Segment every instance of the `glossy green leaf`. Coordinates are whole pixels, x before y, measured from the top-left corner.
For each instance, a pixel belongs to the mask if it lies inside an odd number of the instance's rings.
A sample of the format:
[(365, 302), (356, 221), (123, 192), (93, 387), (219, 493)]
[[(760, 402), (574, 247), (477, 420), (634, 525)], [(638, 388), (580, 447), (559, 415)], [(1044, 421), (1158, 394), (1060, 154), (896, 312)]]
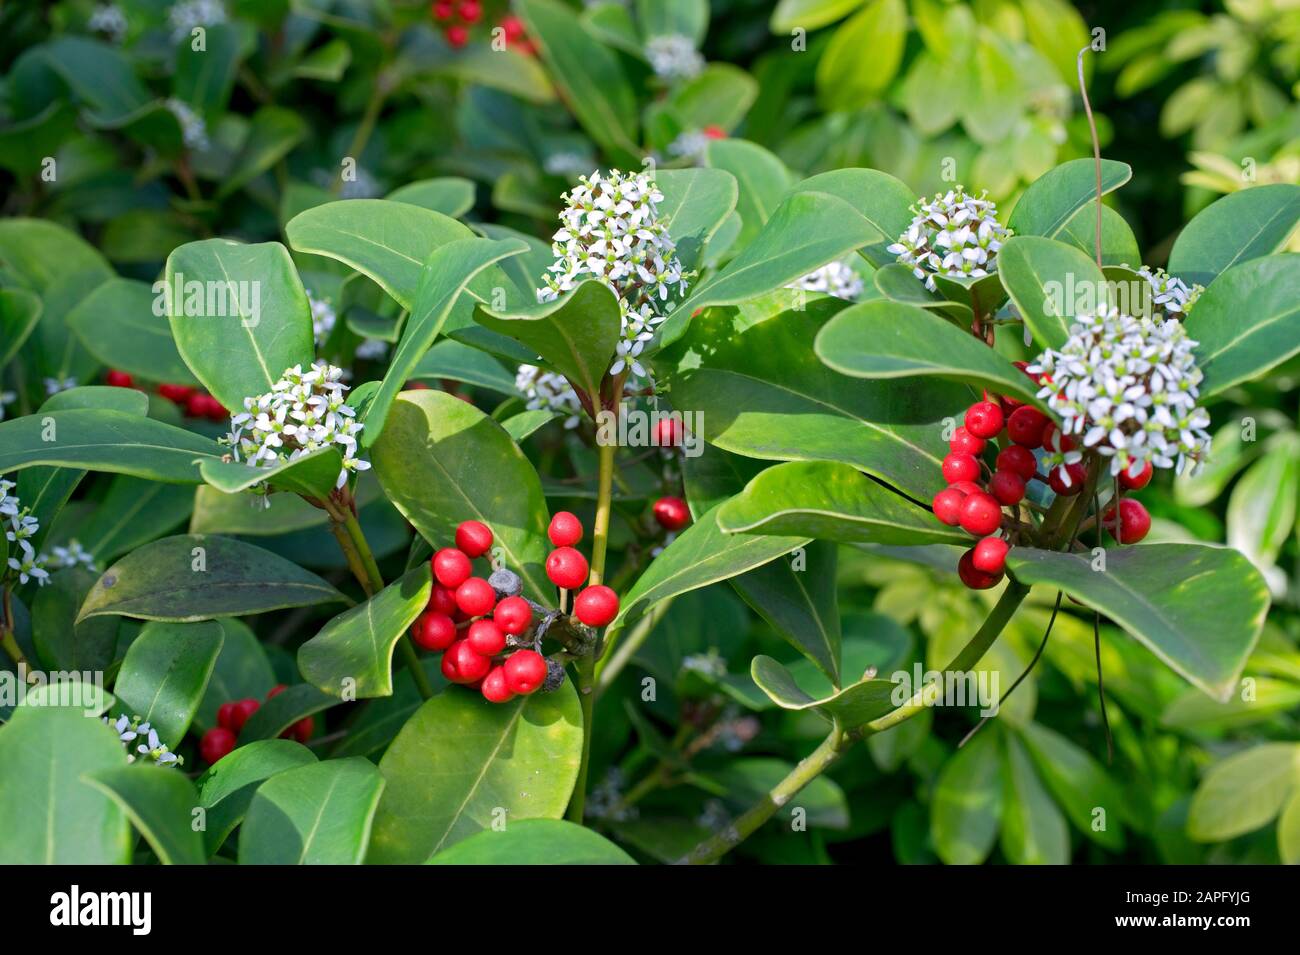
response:
[(1276, 817), (1292, 793), (1300, 790), (1300, 745), (1289, 742), (1268, 742), (1240, 751), (1215, 764), (1205, 776), (1192, 798), (1188, 815), (1187, 832), (1196, 841), (1220, 842), (1257, 829)]
[(718, 232), (723, 223), (736, 207), (739, 191), (735, 177), (725, 169), (697, 168), (678, 170), (661, 170), (656, 173), (655, 182), (664, 196), (658, 207), (659, 217), (665, 221), (676, 246), (676, 252), (684, 270), (691, 270), (698, 267), (705, 246)]
[(1006, 748), (1006, 760), (1003, 769), (1006, 791), (1001, 836), (1002, 851), (1013, 864), (1066, 864), (1069, 860), (1069, 838), (1066, 820), (1037, 775), (1023, 745), (1015, 736), (1008, 734), (1003, 737)]
[(223, 637), (221, 648), (201, 700), (193, 718), (193, 728), (201, 732), (216, 726), (219, 707), (226, 702), (252, 698), (260, 702), (264, 701), (267, 694), (278, 682), (265, 650), (256, 635), (248, 625), (235, 618), (225, 618), (211, 622), (221, 629)]
[(263, 483), (269, 483), (273, 488), (291, 491), (313, 499), (324, 500), (333, 491), (342, 467), (342, 454), (337, 448), (327, 447), (295, 459), (282, 458), (272, 467), (256, 467), (233, 461), (204, 461), (200, 463), (200, 470), (205, 482), (224, 494), (236, 494)]
[(0, 343), (0, 368), (4, 367), (19, 350), (38, 324), (42, 308), (41, 298), (26, 289), (16, 288), (0, 288)]
[(425, 208), (453, 218), (459, 218), (473, 207), (475, 199), (475, 184), (470, 180), (459, 177), (440, 177), (411, 182), (390, 193), (386, 198), (391, 201), (403, 202)]
[(52, 573), (48, 585), (37, 590), (31, 602), (33, 637), (41, 661), (51, 670), (82, 671), (104, 671), (114, 660), (118, 635), (117, 619), (89, 620), (75, 623), (80, 606), (98, 576), (85, 567), (71, 567)]
[(175, 96), (191, 106), (202, 115), (218, 114), (226, 109), (242, 56), (241, 32), (237, 24), (217, 22), (206, 25), (203, 49), (194, 50), (190, 42), (181, 42), (175, 46), (176, 56), (173, 86)]
[[(894, 78), (901, 64), (908, 31), (907, 7), (902, 0), (867, 0), (857, 13), (836, 30), (817, 63), (816, 83), (820, 101), (831, 111), (857, 109), (880, 97)], [(862, 56), (862, 50), (869, 45), (871, 56)]]
[(1104, 303), (1105, 277), (1096, 264), (1077, 248), (1055, 240), (1032, 236), (1019, 236), (1008, 239), (998, 254), (998, 276), (1039, 345), (1060, 349), (1069, 337), (1069, 329), (1081, 301), (1089, 311)]
[(75, 537), (98, 562), (105, 563), (136, 547), (163, 536), (183, 524), (192, 512), (195, 494), (193, 487), (165, 484), (121, 474), (113, 479), (107, 491), (99, 500), (99, 505), (86, 521), (78, 527)]
[(250, 804), (240, 832), (239, 855), (240, 864), (283, 865), (322, 865), (359, 864), (364, 860), (376, 809), (386, 782), (372, 763), (360, 757), (311, 764), (278, 772), (259, 786)]
[(813, 30), (834, 22), (851, 12), (861, 4), (861, 0), (780, 0), (773, 11), (770, 22), (771, 32), (779, 34), (786, 34), (795, 29)]
[(1039, 723), (1030, 722), (1020, 730), (1020, 737), (1039, 775), (1062, 809), (1069, 821), (1080, 832), (1100, 845), (1114, 851), (1122, 851), (1126, 842), (1121, 820), (1125, 812), (1124, 793), (1089, 752), (1055, 731)]
[(896, 262), (896, 255), (888, 252), (886, 247), (907, 230), (913, 216), (912, 206), (918, 199), (910, 188), (894, 176), (874, 169), (851, 168), (833, 170), (804, 179), (794, 185), (790, 192), (813, 192), (829, 194), (848, 202), (880, 235), (879, 239), (860, 250), (876, 267)]
[(1284, 247), (1300, 222), (1300, 185), (1277, 183), (1253, 187), (1223, 196), (1198, 213), (1180, 233), (1169, 255), (1168, 270), (1188, 282), (1207, 285), (1217, 276), (1238, 264), (1270, 255)]
[[(1091, 555), (1081, 556), (1015, 547), (1008, 557), (1008, 569), (1021, 583), (1057, 586), (1090, 608), (1098, 610), (1128, 632), (1186, 680), (1222, 701), (1231, 693), (1260, 634), (1269, 603), (1267, 587), (1260, 573), (1238, 551), (1198, 544), (1169, 543), (1108, 548), (1104, 572), (1093, 570)], [(1214, 615), (1206, 614), (1205, 607), (1215, 607)]]
[(79, 621), (110, 613), (150, 620), (188, 622), (345, 600), (343, 595), (321, 578), (268, 551), (231, 538), (203, 535), (179, 535), (152, 542), (123, 557), (101, 575), (80, 610)]
[(311, 130), (306, 119), (297, 111), (284, 107), (270, 105), (261, 107), (251, 118), (242, 146), (230, 164), (230, 172), (223, 179), (217, 193), (219, 199), (230, 196), (281, 160), (296, 146), (310, 135)]
[(779, 158), (763, 147), (743, 139), (721, 139), (709, 143), (705, 153), (705, 161), (708, 167), (725, 171), (734, 176), (739, 188), (736, 210), (740, 216), (742, 225), (736, 244), (736, 249), (742, 249), (751, 243), (774, 213), (793, 181), (793, 176)]
[(267, 739), (244, 743), (207, 770), (197, 781), (201, 804), (206, 813), (205, 848), (208, 855), (215, 854), (233, 830), (244, 818), (256, 791), (263, 781), (284, 771), (315, 763), (316, 758), (310, 749), (295, 742), (279, 739)]
[(223, 643), (224, 633), (220, 623), (208, 621), (192, 624), (149, 622), (128, 648), (113, 688), (123, 714), (139, 717), (153, 727), (164, 742), (173, 748), (179, 746), (195, 714), (205, 691)]
[(428, 381), (443, 379), (459, 381), (509, 396), (517, 395), (514, 375), (503, 366), (496, 358), (470, 346), (457, 341), (445, 340), (436, 343), (421, 357), (409, 376), (409, 380)]
[(486, 829), (459, 842), (431, 857), (426, 864), (446, 865), (636, 865), (635, 860), (615, 844), (594, 831), (564, 820), (554, 819), (524, 819), (508, 824), (504, 830)]
[(1278, 849), (1280, 858), (1283, 864), (1290, 865), (1300, 864), (1300, 788), (1290, 796), (1283, 808), (1278, 822)]
[(754, 683), (781, 708), (794, 711), (812, 710), (828, 720), (837, 720), (844, 730), (854, 729), (888, 713), (896, 707), (893, 701), (897, 688), (893, 682), (883, 679), (862, 679), (824, 697), (814, 698), (800, 687), (789, 670), (771, 657), (760, 655), (752, 660), (751, 675)]
[(203, 865), (206, 857), (201, 834), (193, 828), (193, 812), (199, 805), (198, 793), (188, 778), (178, 768), (144, 764), (101, 769), (87, 773), (84, 777), (85, 782), (101, 790), (118, 804), (164, 865)]
[(1234, 487), (1228, 502), (1226, 542), (1252, 559), (1258, 566), (1267, 567), (1276, 562), (1282, 548), (1296, 530), (1297, 502), (1300, 497), (1300, 435), (1291, 432), (1283, 434), (1265, 454), (1244, 472)]
[(390, 745), (378, 766), (388, 785), (376, 816), (368, 861), (375, 863), (421, 863), (440, 851), (491, 826), (498, 813), (504, 809), (507, 825), (528, 818), (560, 818), (566, 808), (576, 779), (582, 746), (582, 719), (576, 693), (568, 680), (554, 693), (517, 697), (505, 704), (489, 704), (477, 693), (452, 686), (423, 704)]
[(88, 351), (107, 366), (127, 372), (149, 381), (196, 385), (198, 380), (179, 355), (165, 312), (155, 313), (156, 294), (147, 283), (124, 279), (112, 279), (97, 287), (67, 314), (66, 321)]
[(938, 777), (930, 807), (930, 832), (936, 852), (945, 863), (952, 865), (970, 865), (983, 863), (991, 852), (1001, 826), (1004, 808), (1004, 789), (1002, 775), (1003, 755), (998, 735), (992, 731), (975, 736), (946, 761)]
[[(1102, 262), (1105, 267), (1122, 265), (1136, 268), (1141, 261), (1141, 256), (1136, 238), (1131, 227), (1122, 215), (1111, 207), (1102, 205)], [(1095, 201), (1079, 209), (1057, 236), (1059, 240), (1080, 249), (1089, 258), (1095, 262), (1097, 244), (1096, 233), (1096, 206)]]
[(242, 728), (239, 739), (244, 742), (275, 738), (299, 721), (338, 704), (339, 698), (324, 693), (312, 686), (304, 683), (290, 686), (264, 702)]
[(724, 130), (735, 128), (743, 121), (759, 92), (758, 82), (745, 70), (732, 64), (713, 63), (708, 65), (695, 76), (685, 80), (676, 86), (665, 105), (683, 129), (703, 129), (713, 125)]
[[(1008, 226), (1019, 236), (1040, 236), (1054, 239), (1067, 228), (1075, 214), (1097, 198), (1096, 166), (1092, 158), (1070, 160), (1057, 166), (1030, 185), (1019, 199), (1008, 220)], [(1102, 159), (1102, 196), (1129, 182), (1133, 171), (1126, 163)]]

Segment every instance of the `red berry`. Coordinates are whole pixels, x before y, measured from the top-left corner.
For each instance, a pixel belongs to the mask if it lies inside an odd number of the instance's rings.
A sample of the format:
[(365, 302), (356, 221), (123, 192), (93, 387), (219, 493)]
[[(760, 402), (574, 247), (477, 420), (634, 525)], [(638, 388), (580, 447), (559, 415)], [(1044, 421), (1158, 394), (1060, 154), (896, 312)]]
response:
[(656, 501), (653, 507), (653, 514), (657, 522), (665, 529), (671, 531), (676, 531), (687, 525), (690, 519), (689, 510), (685, 502), (681, 498), (673, 497), (662, 497)]
[(976, 456), (982, 453), (986, 446), (986, 441), (973, 435), (964, 427), (957, 427), (949, 443), (950, 450), (955, 453), (962, 453)]
[(943, 523), (949, 526), (957, 526), (960, 522), (960, 512), (966, 496), (965, 492), (954, 487), (948, 487), (936, 494), (933, 500), (933, 511), (936, 517)]
[(286, 690), (287, 686), (284, 684), (276, 684), (266, 695), (266, 699), (269, 700), (273, 698)]
[(1150, 461), (1146, 461), (1136, 476), (1131, 475), (1129, 469), (1122, 470), (1118, 477), (1120, 484), (1125, 488), (1132, 490), (1138, 490), (1144, 488), (1151, 480), (1153, 473), (1153, 467)]
[(495, 592), (491, 586), (485, 579), (477, 577), (471, 577), (466, 580), (456, 589), (455, 597), (458, 608), (469, 617), (480, 616), (491, 612), (496, 602)]
[(308, 716), (296, 722), (280, 734), (280, 738), (294, 740), (305, 745), (310, 739), (314, 728), (314, 717)]
[(585, 588), (577, 597), (574, 604), (575, 614), (585, 624), (592, 627), (602, 627), (610, 623), (617, 616), (619, 608), (619, 599), (612, 589), (603, 585), (595, 585)]
[(432, 571), (434, 576), (442, 585), (453, 589), (457, 588), (472, 575), (472, 566), (469, 557), (461, 551), (454, 548), (443, 548), (436, 552), (432, 559)]
[(455, 624), (450, 616), (440, 612), (426, 611), (417, 621), (413, 630), (413, 638), (416, 644), (426, 650), (436, 652), (444, 651), (455, 641), (457, 633)]
[(489, 551), (493, 542), (493, 536), (491, 530), (485, 525), (477, 521), (465, 521), (459, 525), (455, 533), (455, 542), (458, 549), (470, 558), (478, 558)]
[(727, 132), (722, 127), (715, 124), (711, 124), (704, 127), (702, 131), (707, 138), (714, 139), (723, 139), (727, 137)]
[(485, 677), (490, 670), (492, 665), (489, 658), (475, 651), (463, 638), (454, 642), (443, 655), (442, 664), (443, 675), (451, 682), (465, 684), (473, 683)]
[(509, 687), (504, 666), (494, 666), (483, 679), (480, 687), (480, 691), (486, 700), (493, 703), (505, 703), (514, 697), (514, 693)]
[(440, 20), (445, 20), (450, 19), (454, 11), (454, 3), (450, 0), (436, 0), (432, 7), (432, 12), (435, 19)]
[(578, 543), (582, 538), (584, 530), (581, 522), (573, 513), (562, 511), (555, 514), (550, 523), (548, 530), (548, 535), (551, 543), (557, 547), (569, 547)]
[(961, 507), (960, 522), (963, 529), (974, 535), (982, 537), (991, 534), (998, 529), (1001, 523), (1002, 513), (999, 503), (991, 494), (979, 492), (967, 496)]
[(958, 564), (958, 574), (963, 584), (969, 588), (975, 590), (989, 589), (996, 585), (1001, 579), (1001, 574), (993, 574), (982, 571), (975, 567), (973, 562), (974, 548), (963, 553)]
[(234, 732), (238, 732), (238, 718), (236, 701), (229, 701), (220, 705), (217, 712), (217, 721), (218, 725)]
[(1004, 418), (1001, 408), (995, 403), (987, 401), (981, 401), (971, 406), (965, 414), (965, 428), (973, 436), (986, 439), (995, 437), (1001, 432), (1004, 422)]
[(1024, 498), (1026, 489), (1026, 481), (1018, 474), (1010, 470), (1004, 471), (1000, 470), (995, 472), (989, 482), (989, 491), (1003, 506), (1012, 506), (1017, 504)]
[(209, 396), (205, 394), (196, 392), (189, 395), (186, 400), (185, 413), (190, 417), (206, 417), (209, 409)]
[(558, 547), (547, 558), (545, 566), (548, 578), (557, 586), (566, 589), (576, 589), (584, 583), (588, 575), (588, 563), (581, 553), (571, 547)]
[(1007, 541), (998, 537), (987, 537), (976, 544), (972, 552), (972, 564), (974, 568), (987, 574), (999, 575), (1005, 571), (1005, 560), (1010, 547)]
[(515, 16), (510, 15), (503, 18), (500, 24), (503, 29), (506, 39), (510, 41), (518, 40), (524, 36), (525, 29), (522, 20)]
[(458, 608), (455, 600), (454, 591), (436, 582), (432, 586), (427, 607), (429, 611), (450, 616), (454, 615)]
[(507, 658), (503, 666), (508, 687), (515, 694), (530, 694), (539, 688), (547, 677), (547, 667), (545, 659), (536, 651), (524, 649), (517, 651)]
[(1007, 434), (1015, 444), (1031, 449), (1041, 446), (1044, 428), (1050, 421), (1040, 410), (1027, 405), (1016, 408), (1007, 421)]
[(985, 489), (977, 483), (972, 481), (960, 481), (952, 484), (951, 488), (960, 492), (964, 495), (979, 493), (983, 493)]
[(230, 416), (227, 410), (215, 397), (209, 396), (207, 414), (207, 418), (211, 421), (219, 423), (224, 421)]
[(464, 0), (460, 3), (459, 10), (460, 18), (467, 24), (474, 24), (481, 18), (482, 10), (480, 4), (475, 0)]
[(1048, 450), (1061, 452), (1075, 450), (1078, 442), (1073, 438), (1060, 432), (1059, 427), (1053, 422), (1049, 420), (1044, 426), (1041, 437), (1042, 446)]
[(942, 464), (942, 471), (944, 479), (950, 484), (962, 481), (973, 481), (980, 476), (980, 464), (972, 455), (954, 452), (944, 457)]
[(248, 720), (260, 707), (260, 702), (252, 698), (246, 698), (235, 702), (235, 725), (226, 727), (239, 734)]
[(446, 39), (450, 46), (457, 49), (464, 47), (468, 43), (469, 37), (468, 29), (461, 25), (450, 26), (446, 31)]
[(494, 621), (505, 633), (517, 636), (526, 632), (531, 622), (532, 614), (531, 608), (526, 599), (516, 596), (505, 598), (497, 604), (493, 614)]
[(1147, 535), (1151, 526), (1151, 517), (1145, 507), (1134, 498), (1122, 498), (1119, 504), (1119, 528), (1115, 526), (1116, 522), (1115, 509), (1113, 505), (1106, 510), (1103, 517), (1103, 525), (1113, 538), (1124, 544), (1132, 544), (1142, 541)]
[(656, 425), (654, 432), (654, 445), (661, 447), (677, 447), (682, 443), (683, 427), (679, 421), (671, 417), (662, 418)]
[(996, 458), (996, 470), (1001, 471), (1008, 471), (1017, 474), (1026, 482), (1033, 479), (1037, 473), (1037, 461), (1031, 450), (1016, 443), (1002, 450)]
[(130, 374), (119, 370), (114, 369), (108, 371), (106, 375), (106, 381), (107, 385), (115, 387), (124, 387), (129, 388), (134, 386), (134, 379)]
[(199, 746), (200, 753), (205, 762), (211, 765), (216, 763), (234, 749), (237, 741), (235, 733), (225, 727), (219, 726), (208, 730), (201, 738)]
[[(1055, 493), (1062, 496), (1072, 496), (1081, 492), (1086, 476), (1086, 470), (1081, 463), (1074, 463), (1054, 468), (1049, 475), (1049, 484)], [(1067, 475), (1069, 483), (1066, 482)]]
[(191, 395), (194, 394), (194, 389), (187, 386), (176, 384), (161, 384), (158, 388), (158, 393), (163, 397), (179, 405), (185, 405)]
[(485, 618), (476, 621), (470, 625), (467, 632), (466, 641), (475, 652), (489, 657), (499, 653), (505, 649), (506, 643), (506, 634), (493, 620)]

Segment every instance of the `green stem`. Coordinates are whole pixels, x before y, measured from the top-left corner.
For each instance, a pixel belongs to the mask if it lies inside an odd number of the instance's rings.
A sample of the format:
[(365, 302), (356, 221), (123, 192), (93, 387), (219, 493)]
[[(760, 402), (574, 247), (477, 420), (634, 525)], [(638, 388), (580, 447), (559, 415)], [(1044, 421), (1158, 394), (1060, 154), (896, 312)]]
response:
[(2, 606), (2, 617), (0, 617), (0, 646), (11, 658), (16, 667), (25, 662), (25, 658), (16, 640), (15, 626), (12, 608), (11, 590), (7, 586), (3, 588)]

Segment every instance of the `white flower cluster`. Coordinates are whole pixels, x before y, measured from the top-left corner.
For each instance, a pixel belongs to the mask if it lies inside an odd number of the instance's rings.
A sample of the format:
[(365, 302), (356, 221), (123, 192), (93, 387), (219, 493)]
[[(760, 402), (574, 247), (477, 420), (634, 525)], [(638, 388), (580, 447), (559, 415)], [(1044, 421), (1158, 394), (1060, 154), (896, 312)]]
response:
[(547, 410), (565, 416), (564, 427), (571, 429), (580, 424), (581, 403), (576, 393), (565, 377), (530, 364), (520, 364), (516, 378), (516, 387), (524, 398), (528, 410)]
[(87, 27), (91, 32), (103, 34), (112, 42), (119, 43), (124, 39), (128, 29), (128, 21), (121, 7), (113, 3), (101, 3), (93, 10), (87, 22)]
[(0, 421), (4, 420), (6, 415), (5, 408), (16, 401), (17, 395), (15, 391), (6, 391), (0, 390)]
[(553, 235), (552, 250), (556, 260), (545, 279), (546, 287), (537, 290), (539, 301), (551, 301), (589, 277), (600, 280), (617, 294), (620, 304), (623, 334), (611, 372), (617, 374), (628, 366), (636, 376), (649, 377), (638, 359), (654, 328), (666, 318), (665, 303), (686, 291), (687, 283), (665, 222), (659, 220), (657, 206), (664, 199), (649, 174), (611, 171), (606, 177), (597, 172), (579, 178), (579, 184), (564, 195), (566, 207), (560, 214), (561, 228)]
[(327, 300), (315, 298), (310, 289), (305, 289), (309, 304), (312, 318), (314, 339), (318, 348), (327, 341), (337, 322), (337, 315), (331, 303)]
[(1171, 318), (1185, 317), (1205, 289), (1198, 284), (1189, 286), (1180, 279), (1171, 276), (1162, 269), (1152, 269), (1145, 265), (1137, 270), (1137, 274), (1148, 282), (1151, 287), (1156, 310)]
[(354, 354), (356, 359), (367, 360), (383, 360), (387, 355), (390, 347), (388, 342), (378, 338), (365, 338), (356, 348)]
[(257, 467), (272, 467), (333, 445), (342, 449), (344, 459), (337, 483), (340, 488), (347, 482), (349, 472), (369, 469), (370, 463), (357, 459), (357, 436), (364, 426), (356, 420), (356, 412), (343, 399), (349, 387), (341, 382), (343, 370), (318, 360), (305, 373), (300, 365), (289, 368), (269, 393), (244, 399), (244, 411), (231, 417), (232, 431), (223, 442), (231, 447), (235, 458)]
[(50, 548), (50, 553), (46, 560), (47, 566), (58, 569), (80, 566), (90, 569), (96, 569), (95, 557), (81, 545), (76, 539), (71, 539), (66, 546), (54, 546)]
[(703, 56), (699, 53), (690, 37), (679, 34), (668, 34), (651, 37), (646, 43), (645, 53), (652, 69), (658, 78), (670, 81), (695, 78), (703, 71), (705, 64)]
[(205, 120), (185, 102), (178, 98), (172, 97), (166, 100), (166, 107), (176, 118), (181, 128), (183, 143), (186, 148), (195, 151), (204, 151), (208, 149), (210, 144), (206, 130)]
[(995, 260), (1002, 243), (1012, 234), (997, 221), (996, 205), (991, 200), (970, 196), (959, 186), (914, 209), (915, 215), (909, 227), (887, 251), (898, 256), (898, 261), (911, 267), (915, 276), (924, 281), (927, 289), (935, 291), (934, 274), (956, 277), (982, 277), (995, 271)]
[(52, 396), (57, 393), (77, 387), (78, 383), (76, 377), (72, 376), (60, 376), (58, 377), (44, 377), (43, 382), (44, 388), (47, 396)]
[(39, 523), (11, 492), (16, 488), (16, 483), (0, 478), (0, 526), (4, 526), (5, 536), (9, 543), (7, 565), (10, 571), (18, 577), (20, 585), (34, 580), (39, 587), (47, 584), (50, 576), (44, 568), (45, 558), (35, 552), (30, 540), (39, 530)]
[(689, 159), (697, 162), (702, 159), (712, 138), (700, 129), (690, 129), (679, 134), (667, 147), (667, 151), (670, 156), (677, 159)]
[(1081, 436), (1082, 445), (1111, 458), (1111, 475), (1126, 470), (1135, 477), (1149, 460), (1153, 466), (1179, 471), (1198, 465), (1210, 449), (1209, 414), (1195, 402), (1202, 376), (1192, 351), (1195, 345), (1178, 321), (1131, 317), (1105, 305), (1093, 315), (1081, 317), (1072, 325), (1069, 339), (1060, 351), (1047, 350), (1025, 370), (1036, 375), (1048, 375), (1039, 394), (1063, 420), (1065, 434)]
[(581, 153), (570, 151), (559, 151), (546, 156), (543, 162), (543, 169), (548, 175), (563, 176), (567, 177), (580, 174), (583, 170), (590, 169), (592, 165), (592, 161), (590, 157)]
[[(111, 726), (118, 735), (127, 752), (128, 762), (135, 762), (137, 753), (162, 766), (183, 766), (183, 759), (172, 752), (166, 744), (162, 743), (155, 729), (147, 722), (141, 722), (139, 715), (129, 718), (123, 714), (115, 722), (109, 717), (103, 717), (104, 723)], [(138, 739), (143, 741), (136, 745), (134, 753), (130, 745)]]
[(218, 0), (182, 0), (172, 5), (169, 11), (169, 21), (172, 28), (172, 40), (177, 41), (189, 37), (195, 28), (209, 26), (227, 21), (227, 14), (223, 3)]
[(833, 261), (802, 277), (786, 287), (793, 289), (799, 289), (825, 293), (844, 300), (855, 301), (861, 296), (864, 290), (863, 279), (844, 261)]

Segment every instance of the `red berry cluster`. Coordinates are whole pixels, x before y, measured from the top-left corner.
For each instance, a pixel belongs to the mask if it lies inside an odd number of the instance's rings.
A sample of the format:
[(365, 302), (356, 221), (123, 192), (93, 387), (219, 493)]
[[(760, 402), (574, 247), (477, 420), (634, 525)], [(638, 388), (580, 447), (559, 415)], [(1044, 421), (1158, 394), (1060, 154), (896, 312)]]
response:
[[(158, 386), (158, 394), (179, 406), (189, 418), (202, 418), (219, 423), (226, 421), (229, 416), (226, 408), (213, 396), (189, 386), (174, 384), (162, 384)], [(107, 371), (105, 379), (107, 385), (114, 387), (136, 388), (135, 380), (131, 374), (117, 369)]]
[[(202, 758), (211, 765), (228, 755), (237, 745), (238, 735), (248, 720), (261, 706), (258, 700), (251, 698), (225, 702), (218, 709), (217, 717), (218, 725), (208, 730), (200, 740), (199, 748)], [(308, 716), (296, 722), (280, 734), (281, 738), (295, 740), (300, 743), (306, 744), (314, 731), (314, 717)], [(288, 688), (283, 684), (278, 684), (265, 695), (267, 701)]]
[(482, 17), (482, 6), (478, 0), (435, 0), (430, 8), (433, 18), (441, 24), (444, 36), (450, 46), (458, 49), (464, 47), (469, 41), (469, 28), (478, 23)]
[[(573, 546), (581, 541), (584, 530), (580, 520), (570, 512), (561, 511), (554, 516), (548, 528), (548, 536), (555, 548), (547, 558), (545, 565), (547, 576), (561, 590), (574, 590), (584, 585), (590, 575), (587, 559)], [(597, 584), (583, 588), (574, 601), (573, 612), (584, 625), (597, 628), (605, 626), (614, 620), (619, 610), (619, 601), (615, 592), (609, 587)]]

